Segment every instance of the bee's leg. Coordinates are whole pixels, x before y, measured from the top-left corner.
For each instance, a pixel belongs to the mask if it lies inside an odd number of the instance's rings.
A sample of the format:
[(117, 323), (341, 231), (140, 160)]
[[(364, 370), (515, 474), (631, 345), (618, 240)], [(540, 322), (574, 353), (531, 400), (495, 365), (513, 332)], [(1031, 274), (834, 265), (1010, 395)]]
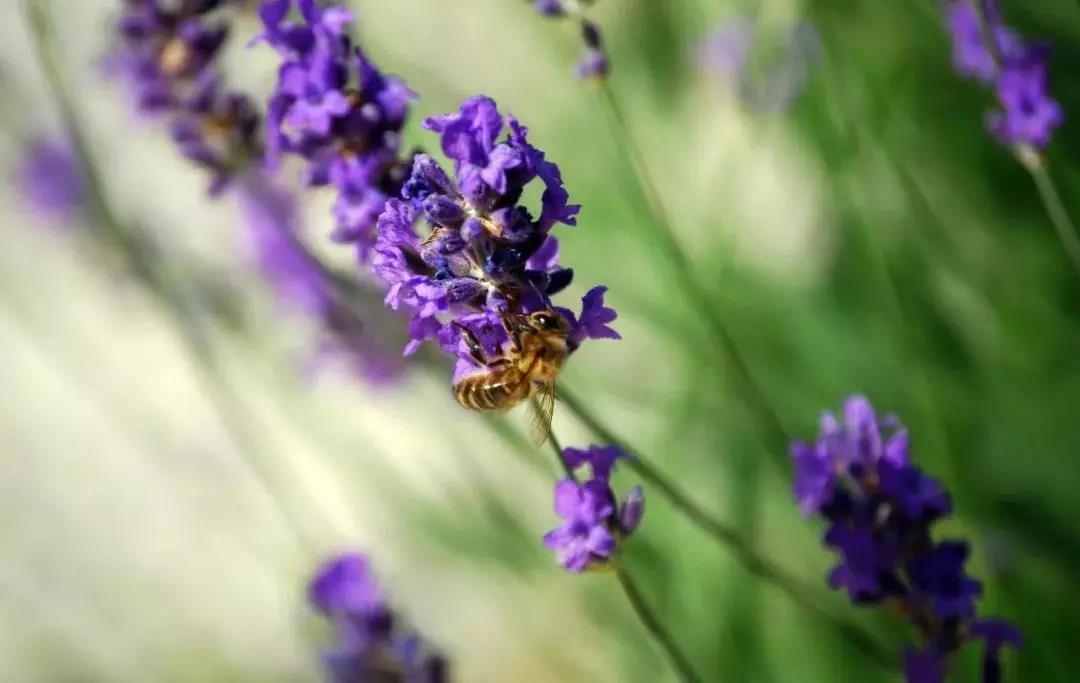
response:
[(513, 319), (513, 315), (506, 311), (502, 311), (500, 317), (504, 330), (508, 336), (512, 347), (515, 352), (520, 352), (522, 348), (520, 329), (516, 326)]
[(460, 330), (468, 348), (470, 357), (480, 366), (487, 366), (488, 362), (481, 344), (474, 331), (457, 321), (452, 321), (453, 326)]

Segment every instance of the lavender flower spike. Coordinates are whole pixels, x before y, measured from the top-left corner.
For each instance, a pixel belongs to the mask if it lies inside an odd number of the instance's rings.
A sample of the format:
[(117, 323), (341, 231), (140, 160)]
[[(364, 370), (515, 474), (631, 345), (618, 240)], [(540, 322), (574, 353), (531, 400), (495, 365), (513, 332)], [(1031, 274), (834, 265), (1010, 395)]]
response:
[(588, 464), (592, 477), (583, 484), (569, 478), (561, 480), (555, 485), (554, 506), (555, 513), (564, 520), (561, 526), (547, 533), (543, 539), (544, 545), (556, 553), (557, 562), (568, 571), (576, 573), (602, 569), (609, 565), (620, 545), (632, 535), (640, 523), (644, 510), (644, 496), (641, 487), (635, 487), (620, 504), (610, 486), (609, 479), (617, 461), (626, 455), (615, 446), (604, 447), (592, 446), (586, 450), (568, 448), (563, 451), (564, 462), (573, 471)]
[(949, 497), (938, 482), (924, 474), (910, 462), (908, 434), (896, 419), (879, 419), (866, 397), (856, 396), (846, 400), (841, 418), (826, 412), (821, 419), (821, 433), (815, 444), (796, 443), (791, 446), (796, 468), (794, 494), (805, 514), (821, 515), (829, 524), (823, 541), (841, 557), (829, 576), (830, 586), (845, 590), (855, 605), (891, 604), (910, 619), (923, 641), (919, 647), (909, 647), (903, 660), (908, 683), (938, 683), (944, 680), (952, 654), (973, 640), (985, 640), (984, 681), (999, 680), (1000, 650), (1004, 644), (1021, 645), (1020, 633), (1008, 623), (978, 618), (976, 604), (983, 586), (966, 574), (965, 565), (971, 548), (962, 540), (933, 541), (931, 526), (952, 512)]
[(589, 82), (602, 82), (609, 76), (611, 68), (611, 63), (605, 48), (599, 27), (585, 16), (586, 5), (591, 4), (591, 0), (534, 0), (533, 4), (539, 13), (545, 16), (566, 20), (573, 19), (580, 21), (585, 53), (575, 68), (576, 73), (581, 80)]
[[(336, 225), (331, 237), (338, 242), (356, 244), (361, 261), (367, 260), (375, 238), (375, 225), (387, 199), (397, 196), (411, 166), (411, 158), (400, 156), (401, 132), (415, 94), (396, 78), (384, 75), (352, 42), (345, 30), (354, 18), (348, 9), (337, 4), (322, 8), (312, 0), (264, 0), (259, 13), (265, 30), (256, 41), (268, 43), (281, 57), (277, 84), (269, 100), (267, 128), (269, 163), (272, 167), (281, 154), (292, 154), (307, 160), (306, 183), (312, 186), (332, 185), (338, 192), (333, 211)], [(286, 20), (293, 6), (299, 10), (300, 22)]]
[(319, 568), (308, 586), (309, 601), (315, 610), (332, 622), (336, 632), (336, 645), (323, 656), (326, 683), (371, 683), (377, 681), (393, 681), (403, 683), (444, 683), (449, 680), (448, 664), (444, 658), (430, 650), (418, 636), (402, 630), (396, 617), (384, 601), (379, 587), (371, 572), (368, 558), (362, 554), (348, 553), (331, 558)]
[(994, 88), (1000, 107), (988, 115), (987, 120), (991, 132), (1003, 143), (1013, 147), (1040, 150), (1049, 145), (1054, 130), (1064, 122), (1062, 107), (1050, 96), (1046, 46), (1026, 43), (1017, 32), (1003, 24), (996, 4), (991, 0), (978, 0), (978, 7), (970, 0), (953, 0), (948, 9), (948, 22), (953, 41), (953, 63), (957, 72)]
[[(619, 338), (608, 325), (617, 315), (603, 303), (605, 287), (595, 287), (585, 295), (580, 315), (553, 305), (551, 297), (570, 284), (573, 272), (559, 264), (558, 242), (550, 231), (559, 224), (574, 226), (580, 207), (570, 203), (559, 168), (528, 142), (526, 128), (511, 116), (504, 118), (491, 98), (476, 96), (463, 103), (459, 111), (425, 120), (423, 126), (439, 135), (443, 152), (453, 161), (453, 178), (432, 158), (421, 153), (415, 159), (410, 178), (403, 185), (401, 199), (390, 200), (379, 219), (373, 264), (375, 274), (389, 286), (385, 302), (390, 308), (411, 310), (410, 337), (405, 353), (412, 354), (424, 340), (433, 339), (450, 355), (458, 358), (454, 381), (478, 369), (462, 330), (472, 332), (489, 358), (500, 356), (510, 341), (499, 319), (503, 313), (520, 314), (551, 308), (564, 318), (570, 330), (571, 352), (588, 338)], [(531, 211), (520, 203), (524, 192), (535, 180), (544, 186), (539, 205)]]
[(119, 47), (111, 56), (110, 65), (129, 81), (137, 108), (142, 114), (168, 117), (171, 134), (185, 158), (211, 173), (210, 194), (218, 194), (261, 155), (261, 141), (257, 133), (259, 117), (251, 101), (240, 93), (224, 91), (216, 64), (228, 34), (228, 22), (218, 14), (228, 12), (226, 0), (207, 0), (177, 3), (160, 0), (125, 0), (124, 9), (116, 24)]
[(39, 216), (56, 225), (69, 225), (83, 208), (87, 199), (87, 188), (74, 154), (66, 140), (38, 137), (27, 141), (14, 176), (14, 187), (29, 209)]

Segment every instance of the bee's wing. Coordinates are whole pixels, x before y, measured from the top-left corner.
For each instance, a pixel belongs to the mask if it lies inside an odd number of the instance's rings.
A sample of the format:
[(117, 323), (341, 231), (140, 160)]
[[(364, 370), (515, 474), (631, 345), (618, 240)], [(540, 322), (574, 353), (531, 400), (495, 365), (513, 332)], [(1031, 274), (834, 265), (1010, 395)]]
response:
[(552, 382), (539, 385), (533, 395), (529, 405), (530, 423), (530, 435), (532, 443), (538, 448), (546, 442), (551, 432), (551, 425), (555, 404), (555, 384)]

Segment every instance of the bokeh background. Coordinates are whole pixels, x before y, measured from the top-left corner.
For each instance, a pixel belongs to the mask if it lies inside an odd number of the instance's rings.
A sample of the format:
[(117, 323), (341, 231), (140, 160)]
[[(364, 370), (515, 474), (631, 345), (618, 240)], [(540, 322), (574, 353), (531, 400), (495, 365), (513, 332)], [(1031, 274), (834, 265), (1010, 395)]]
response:
[[(205, 198), (205, 176), (180, 160), (160, 125), (137, 117), (122, 85), (102, 75), (117, 1), (51, 1), (66, 81), (112, 205), (157, 241), (206, 331), (204, 352), (195, 352), (166, 305), (146, 290), (85, 222), (46, 220), (29, 208), (12, 180), (28, 138), (62, 131), (18, 1), (0, 10), (0, 162), (6, 175), (0, 202), (0, 681), (315, 681), (324, 631), (304, 604), (304, 583), (322, 557), (346, 549), (366, 550), (400, 610), (450, 656), (459, 681), (663, 681), (671, 672), (608, 576), (563, 574), (538, 539), (556, 521), (549, 508), (554, 464), (524, 442), (521, 415), (510, 415), (504, 430), (457, 407), (448, 390), (448, 369), (417, 362), (397, 384), (375, 386), (316, 356), (317, 330), (278, 303), (246, 253), (235, 202)], [(909, 424), (917, 462), (951, 489), (958, 514), (942, 530), (974, 541), (973, 573), (987, 584), (984, 611), (1019, 621), (1028, 646), (1008, 660), (1009, 681), (1073, 680), (1080, 629), (1080, 545), (1075, 488), (1080, 481), (1080, 289), (1027, 173), (983, 129), (988, 94), (951, 72), (949, 42), (935, 3), (601, 0), (594, 9), (614, 63), (612, 85), (700, 279), (789, 431), (811, 438), (820, 411), (859, 391)], [(569, 363), (563, 379), (611, 426), (706, 506), (741, 529), (760, 551), (812, 585), (838, 609), (900, 649), (904, 632), (888, 615), (856, 612), (824, 586), (831, 557), (819, 544), (821, 525), (801, 518), (790, 498), (786, 454), (768, 440), (658, 248), (651, 217), (597, 94), (572, 76), (580, 40), (574, 28), (540, 17), (525, 0), (351, 0), (365, 51), (421, 94), (407, 139), (432, 146), (416, 122), (478, 92), (490, 95), (527, 124), (536, 143), (561, 165), (572, 199), (584, 205), (580, 226), (563, 232), (563, 259), (577, 271), (573, 295), (606, 283), (623, 341), (590, 343)], [(658, 496), (650, 496), (648, 515), (626, 558), (651, 602), (710, 681), (896, 681), (684, 520)], [(1021, 33), (1053, 42), (1055, 90), (1068, 116), (1080, 109), (1080, 5), (1067, 0), (1001, 3)], [(262, 98), (274, 83), (272, 54), (242, 47), (259, 28), (251, 14), (238, 21), (227, 59), (229, 81)], [(751, 31), (755, 39), (746, 73), (700, 68), (696, 45), (720, 26)], [(305, 194), (305, 240), (344, 272), (355, 273), (351, 253), (330, 243), (329, 193)], [(1069, 210), (1080, 213), (1077, 133), (1067, 122), (1050, 151), (1050, 165)], [(564, 444), (586, 445), (591, 435), (562, 410), (554, 426)], [(792, 45), (795, 26), (814, 26), (820, 40)], [(976, 653), (967, 653), (956, 680), (974, 680)], [(389, 338), (400, 339), (402, 320), (379, 315)]]

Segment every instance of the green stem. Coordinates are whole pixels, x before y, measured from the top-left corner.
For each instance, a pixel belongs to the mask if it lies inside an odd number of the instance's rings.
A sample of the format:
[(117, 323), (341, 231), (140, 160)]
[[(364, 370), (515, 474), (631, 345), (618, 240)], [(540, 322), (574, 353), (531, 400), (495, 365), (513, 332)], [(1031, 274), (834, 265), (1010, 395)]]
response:
[(1048, 215), (1064, 250), (1076, 274), (1080, 279), (1080, 238), (1077, 233), (1076, 227), (1070, 218), (1055, 184), (1041, 160), (1033, 163), (1025, 163), (1023, 154), (1021, 160), (1032, 176)]
[(696, 683), (704, 680), (694, 669), (671, 635), (645, 601), (636, 583), (625, 569), (616, 565), (614, 571), (616, 578), (626, 597), (637, 617), (661, 647), (681, 680), (687, 683)]
[(704, 319), (721, 352), (733, 369), (743, 395), (753, 411), (766, 423), (770, 436), (768, 450), (770, 454), (779, 453), (778, 460), (784, 468), (788, 462), (782, 455), (790, 439), (787, 431), (762, 389), (755, 379), (737, 345), (696, 274), (691, 261), (676, 237), (673, 222), (652, 179), (643, 155), (636, 144), (625, 117), (608, 81), (604, 79), (600, 86), (600, 93), (613, 128), (616, 145), (625, 155), (633, 170), (636, 184), (652, 215), (657, 234), (685, 293), (697, 311)]
[[(644, 600), (639, 589), (626, 571), (613, 561), (611, 566), (635, 614), (649, 632), (659, 644), (671, 662), (681, 680), (687, 683), (696, 683), (703, 680), (695, 671), (659, 618)], [(578, 484), (576, 476), (564, 459), (562, 449), (553, 432), (548, 435), (556, 460), (571, 480)]]
[(751, 573), (778, 588), (797, 604), (830, 624), (837, 633), (854, 647), (885, 667), (895, 667), (895, 659), (887, 648), (842, 617), (836, 615), (814, 597), (814, 590), (759, 553), (754, 542), (742, 535), (739, 530), (720, 520), (693, 500), (666, 476), (650, 464), (649, 459), (630, 447), (599, 421), (576, 395), (560, 387), (560, 399), (596, 437), (605, 443), (617, 446), (628, 455), (625, 463), (700, 529), (733, 552), (737, 560)]

